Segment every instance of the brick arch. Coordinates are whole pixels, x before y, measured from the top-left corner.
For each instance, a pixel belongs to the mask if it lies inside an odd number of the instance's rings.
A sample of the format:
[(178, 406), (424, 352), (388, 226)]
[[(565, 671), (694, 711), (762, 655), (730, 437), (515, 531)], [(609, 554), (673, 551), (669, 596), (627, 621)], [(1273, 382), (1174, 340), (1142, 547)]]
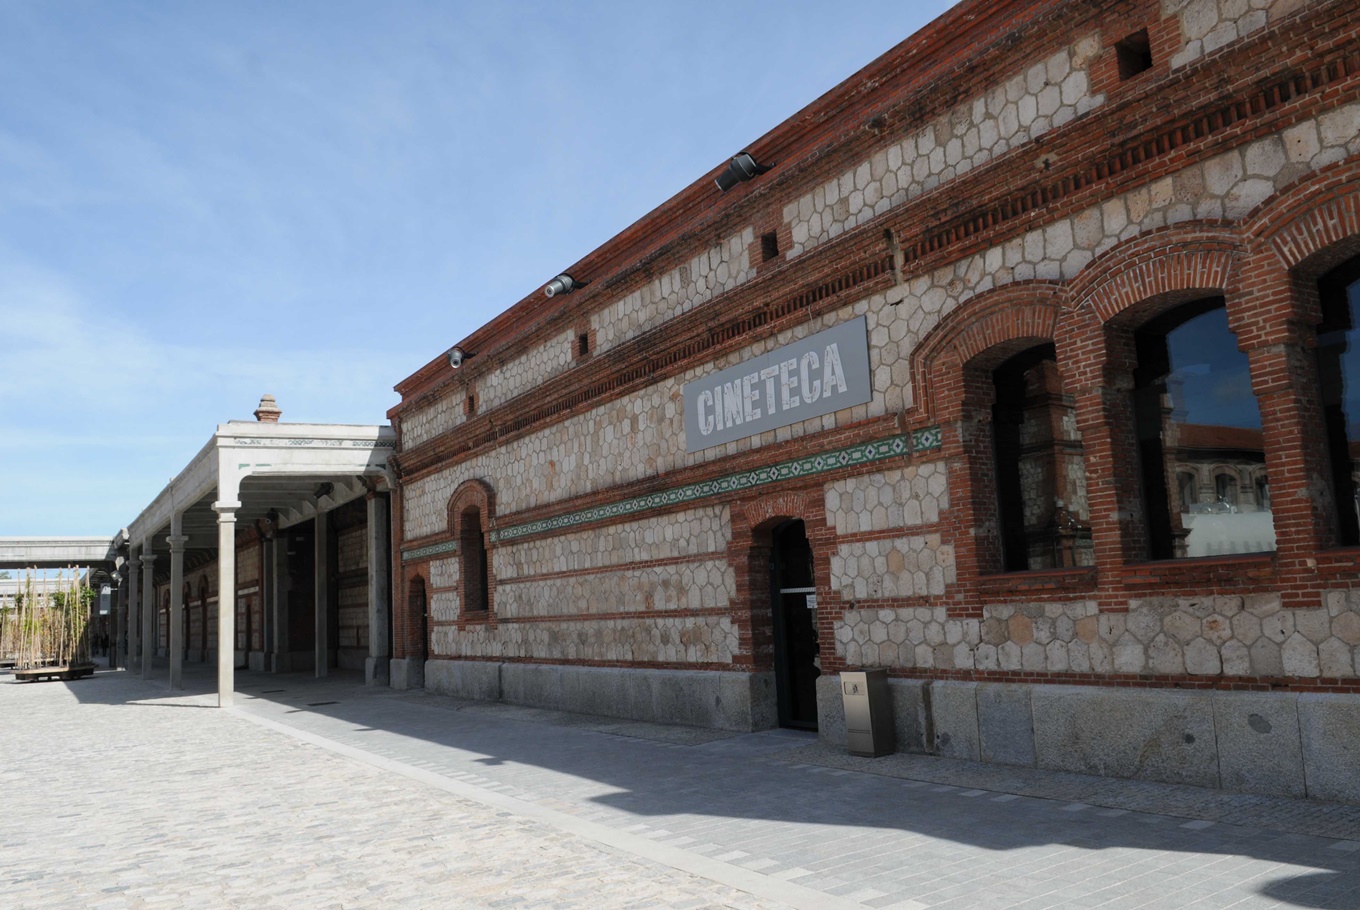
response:
[(800, 491), (786, 492), (741, 503), (734, 507), (734, 511), (740, 510), (743, 523), (750, 534), (768, 533), (780, 520), (801, 519), (805, 521), (818, 518), (825, 522), (824, 501), (815, 491)]
[(960, 401), (962, 389), (952, 387), (962, 380), (958, 373), (963, 365), (982, 366), (993, 358), (997, 364), (1028, 346), (1055, 340), (1060, 315), (1067, 304), (1067, 291), (1061, 283), (1045, 281), (1016, 282), (978, 295), (945, 317), (912, 352), (912, 371), (921, 409), (937, 419), (942, 419), (942, 411), (952, 413)]
[(1204, 296), (1229, 294), (1234, 288), (1239, 263), (1246, 248), (1237, 230), (1219, 223), (1188, 222), (1143, 233), (1102, 253), (1073, 281), (1070, 289), (1074, 310), (1090, 309), (1100, 324), (1129, 324), (1142, 320), (1172, 306)]
[(1304, 176), (1280, 193), (1263, 202), (1252, 214), (1244, 227), (1259, 252), (1269, 254), (1287, 271), (1300, 269), (1313, 279), (1360, 251), (1360, 157), (1355, 157)]
[(494, 520), (495, 510), (495, 492), (488, 482), (480, 479), (473, 479), (464, 482), (457, 487), (450, 498), (447, 509), (448, 522), (447, 526), (451, 535), (457, 540), (461, 529), (459, 516), (470, 507), (479, 509), (489, 527)]
[[(734, 573), (733, 621), (738, 631), (738, 653), (733, 663), (744, 664), (755, 671), (772, 671), (774, 667), (774, 641), (769, 572), (774, 529), (784, 521), (802, 519), (814, 556), (814, 571), (820, 600), (830, 605), (830, 555), (835, 546), (834, 534), (828, 525), (823, 490), (819, 487), (787, 491), (733, 503), (730, 507), (732, 534), (726, 558)], [(820, 611), (818, 633), (824, 661), (834, 653), (832, 610)]]
[(490, 532), (495, 526), (495, 494), (491, 485), (479, 478), (461, 483), (451, 496), (448, 509), (450, 534), (458, 543), (459, 578), (458, 585), (460, 620), (471, 618), (475, 621), (490, 620), (494, 614), (495, 581), (491, 555)]

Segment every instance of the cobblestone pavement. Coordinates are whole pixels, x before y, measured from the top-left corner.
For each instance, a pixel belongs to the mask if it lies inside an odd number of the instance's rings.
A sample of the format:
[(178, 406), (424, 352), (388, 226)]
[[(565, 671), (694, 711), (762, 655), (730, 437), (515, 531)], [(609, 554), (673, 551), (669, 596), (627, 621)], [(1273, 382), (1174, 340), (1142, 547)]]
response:
[(68, 684), (14, 684), (0, 676), (0, 793), (0, 907), (364, 907), (774, 907), (975, 910), (1237, 908), (1360, 909), (1360, 814), (1355, 808), (904, 756), (874, 760), (851, 759), (791, 730), (732, 736), (364, 688), (347, 675), (323, 680), (238, 673), (238, 708), (215, 711), (207, 674), (188, 673), (189, 695), (113, 672)]

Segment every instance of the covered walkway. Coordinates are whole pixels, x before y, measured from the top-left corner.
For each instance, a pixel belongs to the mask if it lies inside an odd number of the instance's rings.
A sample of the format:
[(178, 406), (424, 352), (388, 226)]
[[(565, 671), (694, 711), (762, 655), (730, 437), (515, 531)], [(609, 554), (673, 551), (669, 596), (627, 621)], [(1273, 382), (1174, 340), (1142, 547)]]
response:
[[(211, 439), (113, 543), (126, 562), (115, 613), (115, 636), (126, 664), (147, 678), (155, 672), (157, 655), (164, 658), (171, 688), (183, 686), (185, 659), (216, 660), (218, 705), (232, 705), (237, 666), (272, 672), (305, 669), (320, 677), (355, 657), (358, 642), (365, 647), (360, 668), (370, 683), (386, 684), (390, 654), (390, 592), (389, 497), (394, 485), (388, 463), (396, 437), (389, 425), (282, 424), (272, 397), (265, 396), (251, 421), (232, 421), (218, 426)], [(348, 628), (352, 641), (339, 642), (342, 593), (349, 613), (366, 608), (366, 630)], [(186, 573), (201, 570), (197, 589), (187, 583)], [(347, 550), (340, 552), (339, 531), (347, 531)]]

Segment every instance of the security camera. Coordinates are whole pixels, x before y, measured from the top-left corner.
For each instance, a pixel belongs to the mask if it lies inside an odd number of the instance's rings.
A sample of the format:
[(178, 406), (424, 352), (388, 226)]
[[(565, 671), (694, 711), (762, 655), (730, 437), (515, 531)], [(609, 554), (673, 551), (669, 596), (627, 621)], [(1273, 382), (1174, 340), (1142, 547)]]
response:
[(447, 357), (449, 365), (454, 369), (458, 369), (463, 363), (467, 356), (465, 352), (459, 347), (455, 346), (448, 351)]
[(724, 192), (743, 182), (765, 173), (771, 169), (774, 165), (760, 165), (750, 153), (744, 151), (739, 153), (730, 160), (726, 168), (715, 179), (716, 186)]
[(544, 289), (545, 295), (550, 298), (558, 294), (568, 294), (581, 287), (585, 286), (590, 282), (577, 280), (570, 275), (564, 273), (553, 279)]

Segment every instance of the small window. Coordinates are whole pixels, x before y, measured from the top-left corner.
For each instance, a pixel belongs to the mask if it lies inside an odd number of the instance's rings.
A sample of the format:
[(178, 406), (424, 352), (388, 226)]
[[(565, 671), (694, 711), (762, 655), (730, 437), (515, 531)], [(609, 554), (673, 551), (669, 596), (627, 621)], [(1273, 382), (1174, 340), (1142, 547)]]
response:
[(1257, 511), (1270, 511), (1271, 507), (1269, 486), (1267, 474), (1258, 474), (1254, 479), (1254, 493), (1255, 503)]
[(761, 240), (762, 257), (763, 261), (768, 261), (776, 258), (779, 254), (779, 249), (777, 232), (769, 232), (762, 235)]
[(489, 611), (489, 574), (488, 557), (480, 510), (471, 507), (462, 513), (460, 546), (462, 550), (461, 571), (463, 575), (462, 584), (464, 600), (463, 607), (465, 613), (485, 613)]
[(465, 400), (465, 415), (469, 417), (474, 416), (477, 412), (477, 403), (475, 394), (469, 393)]
[(1180, 472), (1178, 476), (1178, 486), (1182, 511), (1186, 511), (1188, 507), (1197, 504), (1199, 501), (1197, 476), (1192, 472)]
[(584, 357), (590, 355), (590, 338), (589, 333), (580, 333), (577, 338), (577, 353), (578, 357)]
[(1115, 44), (1120, 80), (1126, 80), (1151, 68), (1152, 60), (1148, 30), (1142, 29)]
[[(1264, 470), (1264, 449), (1260, 410), (1251, 385), (1248, 358), (1238, 347), (1222, 298), (1211, 298), (1183, 305), (1150, 321), (1134, 334), (1137, 357), (1133, 397), (1150, 558), (1161, 559), (1269, 552), (1276, 548), (1272, 517), (1268, 509), (1248, 510), (1240, 509), (1240, 476)], [(1212, 500), (1205, 501), (1187, 491), (1185, 475), (1213, 477)]]
[(1215, 491), (1217, 503), (1227, 511), (1233, 512), (1237, 511), (1238, 501), (1238, 481), (1236, 477), (1227, 473), (1220, 473), (1215, 478)]

